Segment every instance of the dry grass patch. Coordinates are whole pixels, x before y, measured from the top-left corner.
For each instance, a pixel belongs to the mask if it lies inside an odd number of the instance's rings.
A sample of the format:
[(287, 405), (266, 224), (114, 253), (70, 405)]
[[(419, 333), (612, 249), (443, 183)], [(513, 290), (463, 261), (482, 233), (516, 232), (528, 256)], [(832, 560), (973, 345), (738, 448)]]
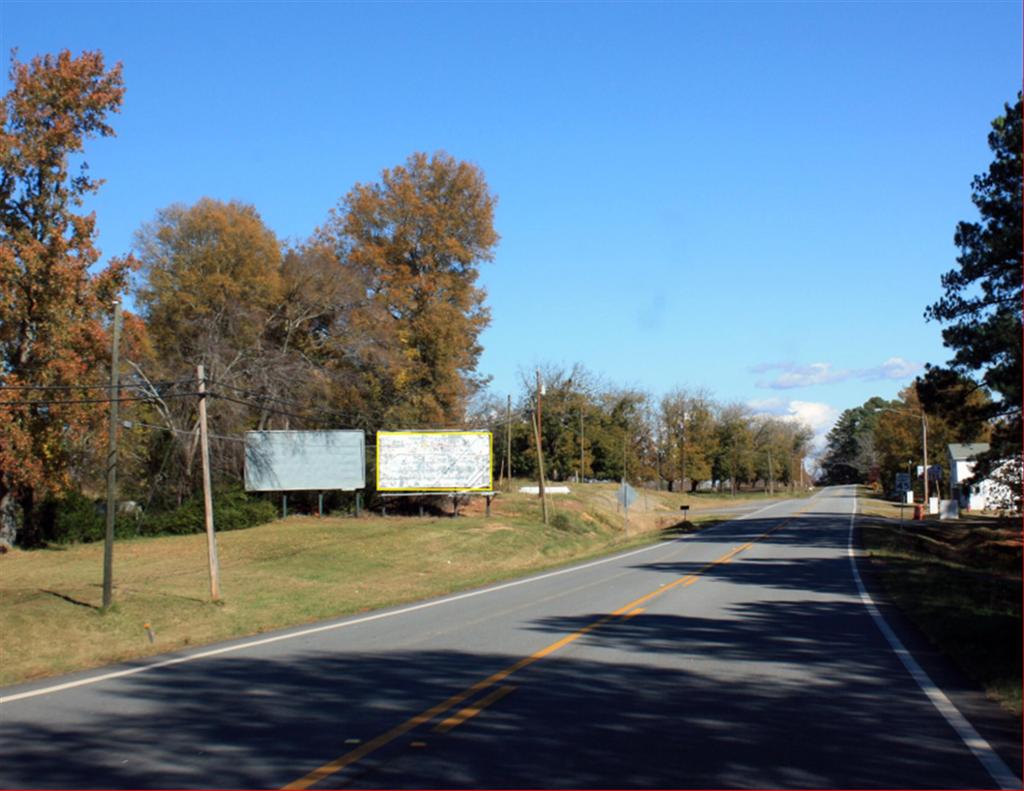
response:
[(930, 519), (900, 523), (892, 503), (861, 496), (860, 538), (888, 595), (931, 641), (1007, 708), (1020, 715), (1022, 662), (1021, 641), (1022, 621), (1021, 546), (1020, 525), (1014, 521), (983, 517), (946, 521)]

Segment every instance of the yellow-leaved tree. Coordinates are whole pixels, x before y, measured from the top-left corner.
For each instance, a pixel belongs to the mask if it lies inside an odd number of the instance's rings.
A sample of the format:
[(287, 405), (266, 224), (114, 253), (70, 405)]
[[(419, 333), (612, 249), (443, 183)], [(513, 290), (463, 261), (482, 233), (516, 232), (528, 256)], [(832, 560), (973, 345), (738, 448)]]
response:
[(499, 238), (493, 226), (495, 202), (480, 168), (439, 151), (431, 156), (415, 152), (403, 165), (384, 170), (378, 183), (355, 185), (317, 233), (317, 241), (333, 250), (341, 266), (353, 270), (365, 288), (366, 300), (348, 315), (349, 340), (355, 342), (362, 332), (372, 333), (388, 350), (365, 349), (336, 363), (357, 368), (377, 425), (434, 425), (462, 420), (469, 399), (483, 383), (475, 370), (481, 350), (479, 335), (489, 322), (484, 290), (477, 284), (480, 263), (491, 260)]

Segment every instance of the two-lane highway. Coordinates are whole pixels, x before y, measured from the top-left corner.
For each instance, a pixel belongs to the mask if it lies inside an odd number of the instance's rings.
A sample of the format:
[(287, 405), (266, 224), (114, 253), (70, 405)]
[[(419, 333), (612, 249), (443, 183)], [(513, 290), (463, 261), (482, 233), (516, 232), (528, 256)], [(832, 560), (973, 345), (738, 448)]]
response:
[(855, 499), (853, 487), (828, 490), (810, 500), (781, 502), (706, 531), (589, 563), (430, 602), (229, 644), (171, 658), (2, 691), (0, 736), (5, 746), (0, 782), (3, 787), (602, 787), (1019, 787), (1019, 779), (954, 710), (942, 712), (942, 692), (930, 689), (868, 602), (851, 561), (850, 538)]

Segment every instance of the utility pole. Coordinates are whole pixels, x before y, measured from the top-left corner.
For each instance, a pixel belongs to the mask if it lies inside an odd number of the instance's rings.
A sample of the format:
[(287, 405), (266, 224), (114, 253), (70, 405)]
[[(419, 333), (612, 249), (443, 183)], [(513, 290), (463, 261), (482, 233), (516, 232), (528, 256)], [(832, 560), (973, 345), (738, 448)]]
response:
[(684, 411), (680, 422), (681, 454), (681, 478), (680, 485), (682, 493), (686, 493), (686, 412)]
[(927, 434), (927, 423), (925, 414), (923, 408), (921, 412), (922, 430), (923, 460), (924, 462), (924, 502), (926, 513), (930, 510), (929, 493), (929, 474), (928, 457)]
[(737, 480), (736, 482), (737, 474), (738, 462), (737, 449), (735, 443), (735, 439), (733, 439), (732, 452), (732, 457), (733, 461), (731, 479), (731, 495), (735, 498), (737, 486)]
[(107, 472), (107, 497), (103, 571), (102, 609), (106, 610), (112, 605), (112, 567), (116, 512), (116, 479), (118, 448), (119, 367), (119, 348), (121, 325), (121, 302), (118, 298), (114, 303), (110, 384), (109, 436), (108, 441)]
[(511, 395), (507, 395), (507, 415), (506, 438), (506, 445), (508, 473), (508, 483), (509, 491), (511, 491), (513, 470), (512, 466), (511, 443), (512, 414)]
[(774, 495), (774, 489), (773, 482), (774, 478), (773, 469), (773, 463), (771, 450), (769, 447), (768, 453), (769, 475), (769, 495), (772, 496)]
[(542, 406), (543, 384), (539, 368), (535, 369), (536, 377), (536, 422), (538, 437), (538, 449), (542, 441)]
[(205, 528), (207, 536), (211, 597), (213, 601), (220, 601), (219, 576), (219, 567), (214, 527), (207, 425), (206, 396), (204, 365), (198, 365), (197, 370), (199, 401), (198, 408), (199, 412), (201, 455), (203, 482)]
[(541, 418), (541, 406), (542, 386), (539, 368), (536, 373), (536, 409), (533, 424), (536, 446), (538, 469), (538, 485), (542, 508), (543, 524), (548, 525), (548, 509), (545, 491), (543, 457), (540, 426)]
[(580, 469), (579, 482), (583, 483), (585, 465), (584, 444), (584, 427), (583, 404), (581, 399), (579, 418), (580, 424)]

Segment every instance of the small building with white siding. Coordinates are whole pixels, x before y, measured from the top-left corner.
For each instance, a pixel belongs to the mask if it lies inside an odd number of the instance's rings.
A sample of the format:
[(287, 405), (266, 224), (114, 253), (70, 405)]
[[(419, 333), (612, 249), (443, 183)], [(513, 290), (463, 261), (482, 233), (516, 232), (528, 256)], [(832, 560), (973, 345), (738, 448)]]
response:
[(997, 510), (1004, 507), (1004, 503), (1009, 501), (1010, 490), (1002, 483), (989, 479), (974, 482), (970, 485), (963, 483), (972, 476), (977, 457), (989, 450), (989, 443), (948, 444), (951, 492), (953, 499), (958, 500), (962, 508), (970, 510)]

